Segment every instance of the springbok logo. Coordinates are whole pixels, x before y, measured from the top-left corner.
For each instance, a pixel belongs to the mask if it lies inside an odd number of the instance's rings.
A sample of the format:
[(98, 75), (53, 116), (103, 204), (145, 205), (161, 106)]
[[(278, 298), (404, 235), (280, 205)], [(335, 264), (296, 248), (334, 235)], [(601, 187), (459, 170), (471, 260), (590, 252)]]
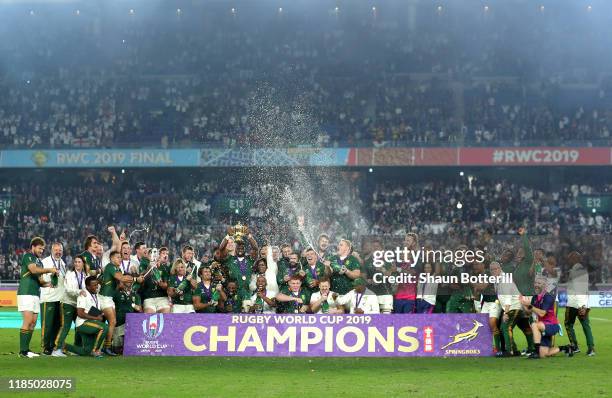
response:
[(457, 334), (453, 336), (450, 336), (453, 340), (440, 349), (445, 349), (450, 346), (464, 341), (471, 341), (477, 337), (479, 333), (478, 329), (484, 325), (474, 319), (473, 322), (474, 325), (469, 331)]
[(154, 314), (147, 319), (143, 320), (142, 324), (142, 328), (144, 336), (148, 339), (153, 340), (160, 336), (163, 330), (164, 324), (163, 314)]

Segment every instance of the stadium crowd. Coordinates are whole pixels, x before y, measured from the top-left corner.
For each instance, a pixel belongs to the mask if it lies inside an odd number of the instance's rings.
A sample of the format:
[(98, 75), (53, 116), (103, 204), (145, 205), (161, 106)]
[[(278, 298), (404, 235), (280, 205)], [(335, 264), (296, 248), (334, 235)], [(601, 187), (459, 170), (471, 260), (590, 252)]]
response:
[[(67, 263), (71, 265), (72, 257), (81, 251), (80, 242), (82, 236), (99, 231), (112, 224), (126, 228), (132, 237), (156, 246), (164, 245), (177, 254), (185, 241), (196, 249), (197, 257), (209, 256), (223, 237), (225, 227), (241, 219), (248, 219), (255, 234), (270, 240), (286, 239), (295, 250), (300, 250), (295, 215), (299, 208), (309, 212), (312, 232), (348, 237), (359, 246), (371, 236), (384, 237), (386, 245), (404, 232), (415, 231), (432, 244), (451, 247), (464, 243), (486, 246), (492, 241), (501, 244), (521, 226), (528, 225), (539, 246), (561, 258), (576, 248), (588, 248), (587, 264), (592, 274), (593, 283), (608, 280), (610, 254), (606, 248), (611, 227), (609, 216), (604, 212), (594, 213), (580, 206), (580, 195), (609, 193), (611, 186), (604, 184), (572, 184), (554, 192), (508, 180), (461, 177), (454, 181), (430, 181), (418, 183), (365, 182), (365, 174), (359, 174), (347, 188), (325, 176), (321, 187), (314, 189), (329, 200), (312, 202), (301, 191), (302, 184), (292, 184), (291, 177), (275, 176), (274, 184), (248, 180), (230, 182), (220, 178), (176, 180), (174, 175), (162, 177), (136, 173), (115, 176), (111, 173), (87, 174), (69, 180), (62, 177), (48, 179), (36, 184), (16, 183), (4, 185), (2, 196), (10, 199), (11, 205), (0, 217), (3, 227), (0, 231), (0, 280), (18, 279), (18, 257), (26, 250), (31, 236), (41, 235), (64, 244)], [(221, 204), (226, 199), (242, 199), (245, 203), (239, 214)], [(298, 198), (286, 195), (286, 186), (300, 193)]]
[[(525, 30), (517, 32), (513, 23), (491, 14), (492, 21), (482, 21), (475, 17), (471, 32), (465, 32), (465, 19), (440, 20), (441, 15), (422, 14), (417, 25), (405, 26), (388, 14), (346, 16), (347, 21), (323, 15), (312, 16), (319, 22), (318, 30), (289, 14), (268, 23), (269, 17), (253, 13), (251, 23), (206, 14), (204, 25), (198, 14), (168, 15), (161, 13), (152, 17), (159, 25), (137, 15), (91, 22), (84, 14), (77, 18), (29, 16), (13, 31), (2, 32), (14, 39), (0, 43), (1, 57), (13, 60), (0, 71), (0, 91), (8, 93), (0, 98), (0, 145), (25, 148), (92, 147), (143, 144), (154, 146), (211, 145), (226, 146), (338, 146), (467, 145), (588, 144), (610, 145), (612, 100), (609, 79), (584, 71), (594, 67), (607, 72), (605, 61), (590, 62), (598, 53), (591, 43), (564, 47), (545, 41), (542, 34), (553, 28), (544, 21), (530, 21)], [(581, 41), (580, 35), (571, 35), (569, 42)], [(507, 42), (522, 43), (509, 51)], [(536, 34), (542, 41), (529, 40)], [(556, 38), (567, 33), (553, 32)], [(591, 75), (594, 81), (580, 80)], [(493, 26), (496, 34), (486, 34)], [(256, 27), (262, 21), (267, 28)]]

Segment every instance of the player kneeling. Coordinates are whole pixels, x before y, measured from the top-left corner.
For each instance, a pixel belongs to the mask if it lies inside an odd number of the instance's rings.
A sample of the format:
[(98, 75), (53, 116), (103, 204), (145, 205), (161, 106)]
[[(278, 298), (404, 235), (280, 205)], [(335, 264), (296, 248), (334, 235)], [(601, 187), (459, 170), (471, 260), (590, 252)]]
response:
[(521, 296), (520, 301), (529, 314), (534, 313), (537, 315), (537, 321), (531, 324), (536, 351), (530, 354), (528, 358), (533, 359), (543, 358), (552, 356), (560, 352), (560, 348), (553, 345), (553, 336), (560, 332), (560, 326), (555, 314), (554, 307), (555, 298), (551, 294), (547, 293), (546, 288), (547, 281), (545, 277), (540, 277), (535, 278), (534, 288), (536, 295), (531, 298), (531, 300), (527, 297)]

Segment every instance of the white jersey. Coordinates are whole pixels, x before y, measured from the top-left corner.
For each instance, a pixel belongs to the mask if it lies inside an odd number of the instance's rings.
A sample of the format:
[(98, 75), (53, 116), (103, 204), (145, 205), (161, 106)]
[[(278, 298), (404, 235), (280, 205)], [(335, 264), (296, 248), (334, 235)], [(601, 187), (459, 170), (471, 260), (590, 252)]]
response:
[(416, 298), (423, 300), (432, 305), (436, 305), (436, 299), (438, 287), (438, 283), (430, 282), (418, 282), (417, 289), (417, 294)]
[[(263, 303), (263, 313), (276, 313), (276, 312), (274, 307), (270, 307), (266, 301), (262, 299)], [(271, 294), (271, 292), (267, 291), (266, 292), (266, 296), (267, 298), (272, 300), (275, 298), (276, 294)], [(258, 298), (258, 296), (256, 292), (255, 294), (253, 294), (251, 298), (252, 304), (253, 305), (255, 304)]]
[[(333, 299), (334, 292), (330, 291), (327, 296), (327, 300), (326, 300), (329, 306), (329, 310), (338, 308), (337, 307), (336, 300)], [(312, 303), (320, 300), (321, 298), (321, 294), (319, 290), (311, 295), (310, 303), (312, 304)], [(319, 314), (323, 313), (322, 308), (318, 308), (320, 309), (315, 313)]]
[(366, 289), (364, 293), (359, 294), (353, 289), (345, 295), (338, 297), (336, 301), (338, 305), (348, 305), (351, 313), (355, 313), (355, 309), (359, 308), (363, 310), (365, 314), (376, 314), (380, 313), (380, 309), (377, 296), (370, 290)]
[(122, 259), (120, 264), (119, 267), (121, 271), (124, 275), (126, 274), (130, 274), (130, 269), (135, 266), (137, 273), (139, 269), (139, 264), (133, 261), (132, 258), (130, 258), (126, 260)]
[(82, 271), (78, 273), (74, 271), (68, 271), (64, 280), (64, 292), (63, 296), (60, 301), (63, 303), (71, 305), (76, 307), (77, 303), (77, 299), (80, 293), (85, 287), (85, 281), (87, 277), (86, 273)]
[[(62, 258), (56, 259), (51, 256), (48, 256), (42, 260), (43, 268), (49, 269), (54, 268), (58, 270), (58, 283), (56, 287), (42, 287), (40, 290), (40, 303), (49, 302), (59, 302), (63, 296), (64, 292), (64, 280), (66, 273), (66, 265)], [(51, 283), (52, 275), (47, 273), (42, 275), (42, 279), (47, 283)]]
[[(522, 306), (519, 299), (520, 292), (514, 282), (507, 283), (495, 283), (494, 285), (497, 296), (502, 309), (505, 311), (506, 306), (509, 306), (509, 310), (520, 310)], [(501, 277), (507, 274), (502, 272)]]
[[(79, 295), (77, 299), (77, 308), (81, 308), (85, 310), (86, 313), (93, 307), (100, 309), (99, 301), (100, 301), (97, 294), (92, 295), (89, 291), (86, 291), (86, 295), (84, 296)], [(81, 325), (88, 320), (77, 316), (76, 323), (76, 327), (82, 326)]]
[(589, 294), (589, 277), (587, 269), (579, 263), (576, 263), (570, 270), (567, 288), (567, 292), (568, 296), (567, 307), (579, 309), (579, 308), (584, 307), (589, 308), (588, 298)]

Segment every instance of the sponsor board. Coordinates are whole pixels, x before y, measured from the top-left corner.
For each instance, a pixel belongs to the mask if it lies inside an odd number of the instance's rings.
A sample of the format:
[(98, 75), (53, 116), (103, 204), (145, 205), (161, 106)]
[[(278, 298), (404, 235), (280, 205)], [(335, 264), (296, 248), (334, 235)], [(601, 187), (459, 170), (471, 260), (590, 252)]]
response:
[(486, 314), (343, 315), (329, 314), (143, 314), (133, 313), (127, 315), (124, 355), (137, 356), (343, 356), (399, 357), (436, 356), (446, 357), (485, 356), (492, 355), (492, 337)]

